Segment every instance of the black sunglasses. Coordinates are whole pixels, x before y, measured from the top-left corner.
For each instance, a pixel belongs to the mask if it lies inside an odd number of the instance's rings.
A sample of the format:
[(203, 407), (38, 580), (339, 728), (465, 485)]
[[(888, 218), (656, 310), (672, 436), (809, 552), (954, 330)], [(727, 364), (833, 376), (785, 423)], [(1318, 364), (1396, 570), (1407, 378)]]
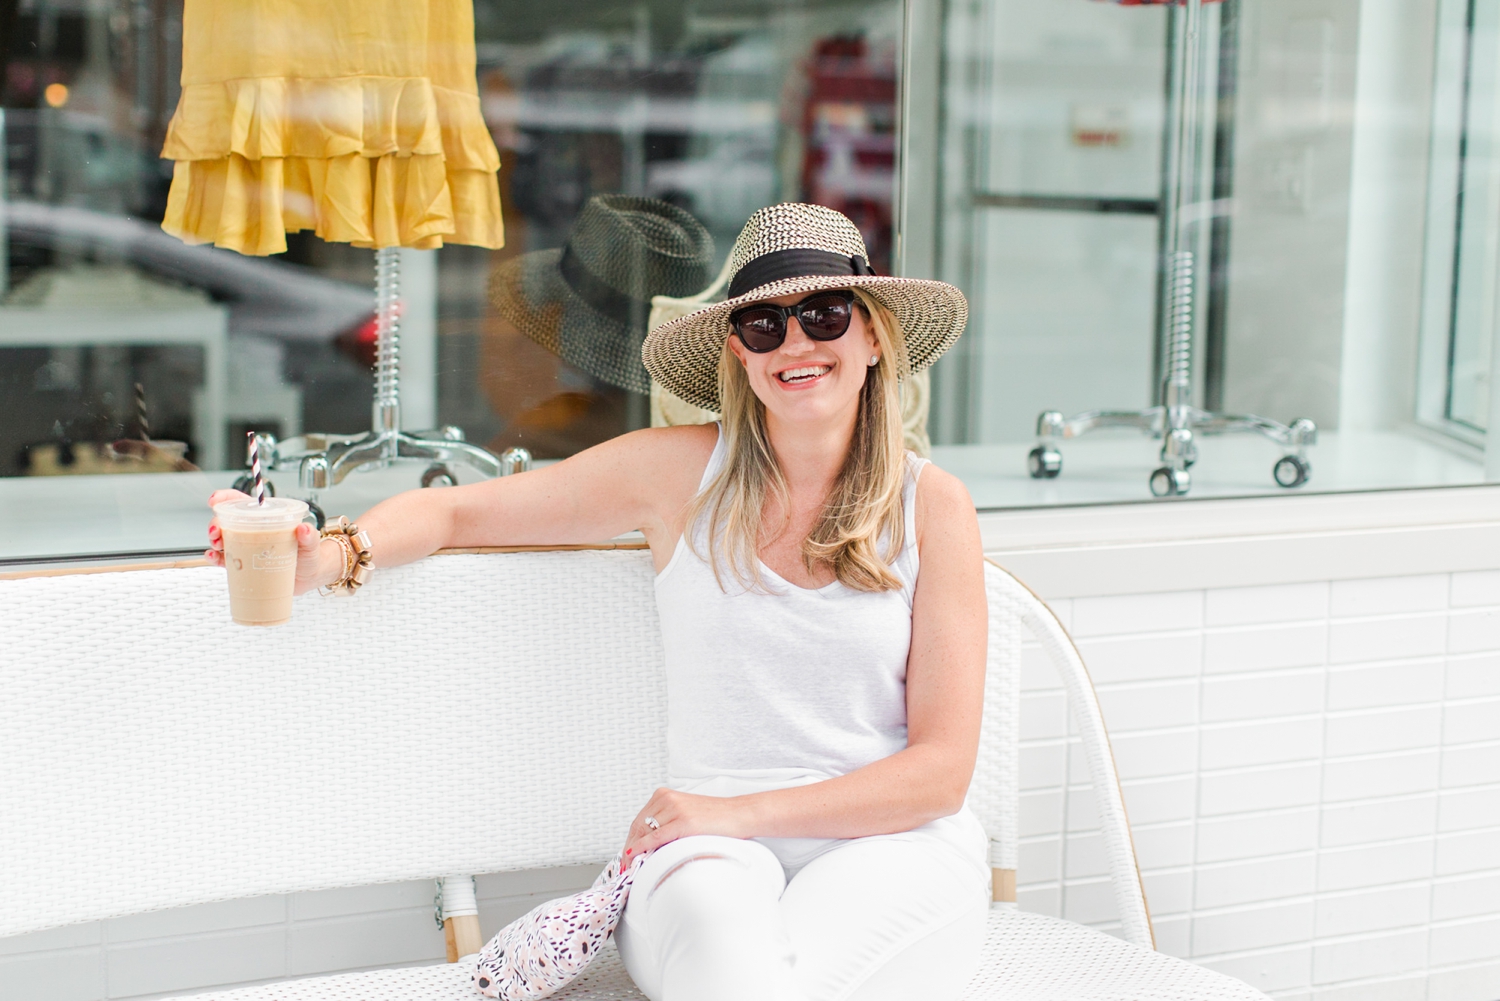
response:
[(764, 303), (747, 306), (731, 313), (729, 319), (730, 327), (748, 350), (757, 353), (768, 353), (783, 345), (786, 335), (788, 318), (795, 316), (807, 337), (819, 341), (832, 341), (842, 336), (850, 325), (855, 295), (848, 289), (826, 292), (818, 292), (790, 307)]

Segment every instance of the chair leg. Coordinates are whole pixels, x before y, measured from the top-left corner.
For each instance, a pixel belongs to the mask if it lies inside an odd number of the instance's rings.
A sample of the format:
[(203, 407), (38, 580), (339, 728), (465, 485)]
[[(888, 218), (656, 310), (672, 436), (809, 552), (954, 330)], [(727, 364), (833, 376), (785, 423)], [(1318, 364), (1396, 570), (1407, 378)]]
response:
[(1016, 899), (1016, 871), (1012, 869), (992, 868), (992, 902), (1014, 903)]
[(462, 957), (476, 953), (484, 946), (480, 930), (474, 880), (469, 876), (448, 876), (439, 879), (438, 914), (444, 930), (447, 962), (456, 962)]
[(478, 916), (472, 915), (460, 915), (445, 919), (444, 926), (447, 959), (449, 963), (457, 962), (459, 958), (477, 953), (483, 946)]

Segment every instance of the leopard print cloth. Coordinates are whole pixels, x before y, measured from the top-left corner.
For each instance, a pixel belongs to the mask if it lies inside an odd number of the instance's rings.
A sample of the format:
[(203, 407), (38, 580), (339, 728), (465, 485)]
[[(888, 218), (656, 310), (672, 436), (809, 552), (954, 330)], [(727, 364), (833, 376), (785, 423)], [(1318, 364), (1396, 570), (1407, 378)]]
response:
[(550, 996), (580, 976), (600, 951), (622, 915), (636, 871), (647, 856), (639, 855), (624, 869), (622, 854), (610, 862), (588, 890), (541, 904), (502, 929), (480, 952), (472, 981), (482, 995), (507, 1001), (536, 1001)]

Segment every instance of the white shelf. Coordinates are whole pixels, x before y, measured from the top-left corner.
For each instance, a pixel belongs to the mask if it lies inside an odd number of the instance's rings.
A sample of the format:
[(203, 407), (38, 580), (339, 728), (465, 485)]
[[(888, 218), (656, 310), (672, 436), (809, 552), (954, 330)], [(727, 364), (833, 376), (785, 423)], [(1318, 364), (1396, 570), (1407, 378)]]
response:
[[(1276, 450), (1262, 441), (1223, 439), (1206, 443), (1190, 499), (1151, 501), (1145, 483), (1155, 455), (1151, 441), (1100, 438), (1067, 444), (1063, 476), (1053, 481), (1030, 481), (1023, 469), (1029, 443), (937, 449), (936, 461), (965, 480), (979, 507), (985, 548), (1048, 597), (1119, 594), (1500, 568), (1500, 486), (1481, 485), (1478, 464), (1413, 437), (1388, 433), (1350, 441), (1329, 434), (1313, 452), (1315, 486), (1345, 493), (1288, 492), (1271, 485), (1269, 471)], [(0, 560), (192, 550), (204, 543), (209, 492), (232, 483), (236, 472), (0, 479)], [(390, 494), (417, 486), (421, 463), (353, 475), (320, 498), (327, 513), (356, 515)], [(294, 477), (271, 477), (285, 495), (296, 495)]]

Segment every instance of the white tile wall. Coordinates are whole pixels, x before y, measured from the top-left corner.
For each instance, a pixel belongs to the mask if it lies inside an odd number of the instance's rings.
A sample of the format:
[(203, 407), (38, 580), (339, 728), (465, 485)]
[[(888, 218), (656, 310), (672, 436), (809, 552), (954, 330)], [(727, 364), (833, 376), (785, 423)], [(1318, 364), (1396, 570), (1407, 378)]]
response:
[[(1248, 980), (1275, 997), (1337, 1001), (1495, 1001), (1500, 998), (1500, 571), (1071, 600), (1073, 627), (1095, 680), (1117, 755), (1160, 948)], [(1066, 792), (1069, 809), (1035, 813), (1022, 837), (1062, 855), (1044, 870), (1020, 868), (1020, 906), (1110, 926), (1109, 908), (1098, 914), (1099, 889), (1092, 812), (1076, 805), (1089, 796), (1077, 746), (1056, 722), (1027, 727), (1024, 756), (1067, 754), (1068, 786), (1047, 784), (1040, 771), (1028, 785), (1033, 800), (1054, 804), (1049, 794)], [(1050, 690), (1043, 670), (1028, 677), (1028, 694), (1039, 702)]]
[[(1054, 604), (1090, 665), (1110, 727), (1160, 948), (1245, 979), (1278, 998), (1324, 1001), (1500, 1001), (1500, 570), (1472, 573), (1063, 600)], [(0, 941), (0, 1001), (90, 1001), (137, 998), (308, 973), (437, 960), (443, 941), (432, 920), (431, 883), (408, 883), (207, 905)], [(1111, 928), (1114, 917), (1084, 761), (1070, 731), (1063, 694), (1038, 650), (1028, 649), (1024, 669), (1020, 906)], [(584, 868), (480, 877), (481, 923), (491, 931), (540, 900), (584, 886), (593, 875)]]

